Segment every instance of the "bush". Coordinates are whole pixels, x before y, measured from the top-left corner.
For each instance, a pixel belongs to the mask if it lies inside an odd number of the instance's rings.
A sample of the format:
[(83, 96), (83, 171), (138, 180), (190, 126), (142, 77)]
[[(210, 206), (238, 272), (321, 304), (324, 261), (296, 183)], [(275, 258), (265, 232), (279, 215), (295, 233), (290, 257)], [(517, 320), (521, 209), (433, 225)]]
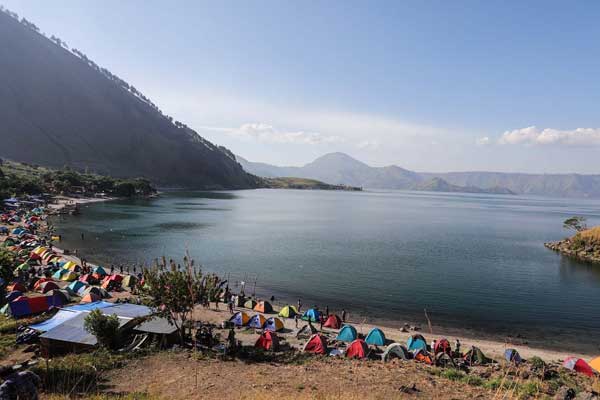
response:
[(104, 314), (98, 309), (91, 311), (85, 318), (84, 323), (85, 330), (94, 335), (97, 339), (99, 344), (104, 347), (110, 349), (116, 349), (119, 343), (119, 321), (117, 315), (111, 315), (109, 316)]

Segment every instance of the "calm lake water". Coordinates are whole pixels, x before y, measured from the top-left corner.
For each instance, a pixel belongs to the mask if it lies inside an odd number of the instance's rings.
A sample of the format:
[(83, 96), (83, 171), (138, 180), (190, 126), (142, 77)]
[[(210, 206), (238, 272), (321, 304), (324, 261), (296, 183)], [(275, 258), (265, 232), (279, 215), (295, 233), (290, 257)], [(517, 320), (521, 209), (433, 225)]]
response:
[(254, 190), (230, 192), (169, 192), (156, 199), (99, 203), (85, 207), (81, 216), (60, 218), (55, 223), (64, 237), (63, 247), (77, 249), (89, 260), (101, 262), (150, 263), (153, 258), (164, 255), (168, 258), (181, 259), (186, 249), (207, 270), (229, 277), (231, 282), (247, 281), (246, 292), (252, 292), (255, 279), (258, 295), (295, 303), (300, 296), (306, 306), (316, 304), (338, 310), (343, 307), (372, 321), (424, 323), (425, 307), (435, 326), (464, 329), (469, 333), (501, 336), (521, 334), (531, 345), (574, 346), (578, 342), (588, 349), (598, 350), (600, 327), (600, 267), (572, 261), (544, 248), (543, 243), (568, 236), (561, 222), (571, 215), (586, 215), (590, 224), (600, 224), (600, 203), (596, 201), (508, 196), (424, 193), (392, 191), (341, 192), (278, 190)]

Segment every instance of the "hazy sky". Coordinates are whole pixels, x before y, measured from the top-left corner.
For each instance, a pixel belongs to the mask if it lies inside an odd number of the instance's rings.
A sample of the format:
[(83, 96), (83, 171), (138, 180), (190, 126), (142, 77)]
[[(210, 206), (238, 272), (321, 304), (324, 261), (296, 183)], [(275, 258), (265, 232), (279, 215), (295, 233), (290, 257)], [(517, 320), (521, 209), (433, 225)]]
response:
[(342, 151), (373, 165), (395, 164), (418, 171), (481, 170), (600, 173), (600, 2), (504, 1), (299, 1), (94, 1), (0, 0), (1, 4), (36, 23), (46, 35), (54, 34), (141, 90), (168, 114), (188, 124), (203, 136), (251, 160), (298, 166), (328, 152)]

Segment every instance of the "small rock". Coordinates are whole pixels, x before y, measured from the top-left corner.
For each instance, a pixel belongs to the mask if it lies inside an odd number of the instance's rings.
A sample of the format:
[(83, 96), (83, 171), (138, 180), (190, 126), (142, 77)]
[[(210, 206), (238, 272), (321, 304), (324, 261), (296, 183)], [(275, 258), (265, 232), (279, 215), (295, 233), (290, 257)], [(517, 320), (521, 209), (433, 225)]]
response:
[(575, 392), (572, 388), (562, 387), (557, 391), (557, 392), (554, 398), (556, 400), (573, 400), (575, 397)]

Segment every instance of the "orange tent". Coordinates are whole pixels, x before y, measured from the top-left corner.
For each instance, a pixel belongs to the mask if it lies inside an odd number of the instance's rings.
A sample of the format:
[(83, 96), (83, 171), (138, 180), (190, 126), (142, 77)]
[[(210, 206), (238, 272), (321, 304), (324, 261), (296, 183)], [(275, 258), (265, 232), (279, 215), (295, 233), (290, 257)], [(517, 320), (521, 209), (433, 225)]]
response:
[(263, 313), (269, 313), (273, 312), (273, 308), (271, 304), (269, 302), (265, 301), (260, 301), (260, 302), (256, 304), (256, 306), (252, 309), (255, 311)]
[(81, 301), (81, 303), (90, 303), (95, 302), (101, 300), (99, 296), (93, 293), (89, 293), (83, 297)]

